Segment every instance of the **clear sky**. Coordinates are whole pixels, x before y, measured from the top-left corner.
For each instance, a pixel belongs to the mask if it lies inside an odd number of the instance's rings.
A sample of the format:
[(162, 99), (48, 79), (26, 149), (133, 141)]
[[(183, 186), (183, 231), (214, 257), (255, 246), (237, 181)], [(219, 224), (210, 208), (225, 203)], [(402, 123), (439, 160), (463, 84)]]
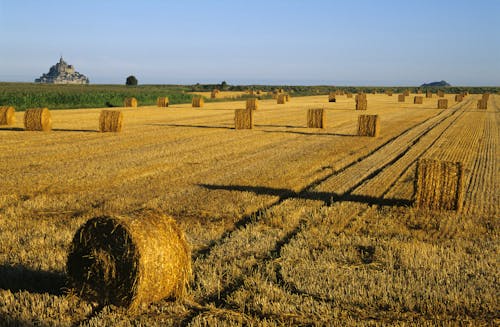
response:
[(0, 81), (33, 81), (57, 62), (61, 53), (66, 61), (88, 77), (92, 83), (124, 83), (126, 76), (134, 74), (141, 84), (166, 84), (217, 83), (225, 80), (230, 84), (297, 84), (366, 85), (419, 85), (425, 82), (445, 80), (454, 85), (479, 86), (483, 85), (500, 86), (500, 0), (273, 0), (145, 0), (141, 1), (113, 0), (0, 0)]

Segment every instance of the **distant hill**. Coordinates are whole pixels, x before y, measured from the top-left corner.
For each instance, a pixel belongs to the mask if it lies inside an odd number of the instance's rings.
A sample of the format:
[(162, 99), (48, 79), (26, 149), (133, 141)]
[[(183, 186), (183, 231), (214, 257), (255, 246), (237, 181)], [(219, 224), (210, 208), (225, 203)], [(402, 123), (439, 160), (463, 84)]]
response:
[(452, 86), (449, 83), (443, 80), (438, 82), (425, 83), (420, 86), (422, 87), (443, 87)]

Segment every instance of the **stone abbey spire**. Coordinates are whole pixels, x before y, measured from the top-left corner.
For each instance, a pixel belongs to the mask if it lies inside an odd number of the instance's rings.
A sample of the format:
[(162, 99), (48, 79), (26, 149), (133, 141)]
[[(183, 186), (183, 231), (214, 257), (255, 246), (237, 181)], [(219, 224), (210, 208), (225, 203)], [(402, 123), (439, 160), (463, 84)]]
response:
[(39, 78), (35, 79), (35, 83), (40, 83), (63, 84), (88, 84), (89, 80), (86, 76), (75, 71), (74, 67), (66, 63), (61, 55), (59, 62), (54, 65), (50, 68), (48, 73), (44, 74)]

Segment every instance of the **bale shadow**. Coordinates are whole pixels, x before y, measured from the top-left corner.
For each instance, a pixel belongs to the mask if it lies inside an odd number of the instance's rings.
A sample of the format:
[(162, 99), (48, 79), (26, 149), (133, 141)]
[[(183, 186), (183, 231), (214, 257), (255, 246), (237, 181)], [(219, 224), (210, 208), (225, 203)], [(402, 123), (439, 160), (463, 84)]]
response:
[(0, 289), (10, 290), (11, 292), (26, 291), (32, 293), (37, 293), (42, 294), (47, 293), (53, 295), (63, 295), (66, 285), (66, 278), (64, 273), (60, 272), (54, 272), (30, 269), (22, 265), (0, 265)]
[(24, 131), (24, 128), (16, 127), (0, 127), (0, 131)]
[(194, 128), (213, 129), (234, 129), (234, 127), (224, 126), (219, 126), (201, 125), (181, 124), (160, 124), (155, 123), (151, 124), (147, 124), (147, 125), (152, 126), (156, 126), (175, 127), (183, 127)]
[(339, 194), (328, 192), (324, 192), (306, 191), (298, 192), (288, 189), (273, 188), (258, 186), (223, 185), (201, 184), (197, 185), (210, 190), (220, 190), (235, 191), (250, 192), (259, 195), (279, 196), (281, 198), (292, 198), (321, 201), (325, 203), (325, 205), (330, 205), (335, 202), (339, 202), (344, 201), (361, 203), (370, 205), (387, 206), (401, 206), (406, 207), (412, 205), (412, 201), (407, 199), (387, 198), (383, 198), (353, 194)]
[[(356, 137), (359, 136), (354, 134), (334, 133), (321, 133), (313, 132), (293, 131), (289, 131), (269, 130), (262, 130), (262, 132), (269, 133), (278, 133), (295, 134), (309, 136), (330, 136), (351, 137)], [(305, 128), (307, 127), (303, 127), (301, 128)]]

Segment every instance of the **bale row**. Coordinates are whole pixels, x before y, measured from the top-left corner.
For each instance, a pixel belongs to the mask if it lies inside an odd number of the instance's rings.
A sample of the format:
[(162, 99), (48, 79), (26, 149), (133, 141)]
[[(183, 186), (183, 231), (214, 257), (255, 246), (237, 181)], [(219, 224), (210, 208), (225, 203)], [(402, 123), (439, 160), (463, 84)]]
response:
[(447, 109), (448, 107), (448, 99), (438, 99), (437, 108), (440, 109)]
[(235, 125), (235, 129), (252, 129), (254, 124), (253, 119), (253, 110), (243, 109), (236, 109), (235, 112), (234, 121)]
[(35, 108), (33, 109), (29, 109), (25, 111), (24, 116), (24, 124), (25, 130), (30, 131), (52, 131), (52, 120), (50, 111), (46, 108)]
[(102, 110), (100, 114), (99, 121), (99, 128), (100, 132), (121, 132), (123, 124), (123, 115), (121, 111), (113, 110)]
[(11, 106), (1, 106), (0, 109), (0, 125), (13, 125), (15, 122), (15, 108)]
[(183, 233), (172, 218), (150, 212), (137, 212), (126, 216), (103, 216), (90, 219), (77, 230), (71, 243), (66, 263), (69, 287), (79, 296), (89, 301), (98, 303), (102, 306), (107, 305), (121, 306), (133, 312), (145, 305), (166, 298), (182, 298), (185, 294), (191, 274), (191, 251)]
[(326, 126), (326, 119), (325, 110), (323, 109), (309, 109), (307, 113), (307, 127), (310, 128), (325, 128)]
[(415, 206), (419, 208), (425, 208), (435, 210), (460, 210), (462, 205), (463, 197), (464, 167), (460, 162), (450, 162), (428, 159), (419, 159), (417, 165), (415, 183)]
[(201, 96), (194, 96), (192, 99), (192, 107), (197, 107), (195, 108), (203, 107), (204, 105), (204, 98)]
[(124, 99), (124, 107), (136, 107), (138, 106), (138, 102), (136, 98), (134, 97), (128, 97)]
[(157, 100), (157, 106), (160, 107), (168, 107), (169, 105), (169, 98), (167, 97), (158, 97)]
[(359, 115), (358, 118), (358, 136), (365, 136), (378, 137), (380, 132), (380, 120), (378, 115)]

